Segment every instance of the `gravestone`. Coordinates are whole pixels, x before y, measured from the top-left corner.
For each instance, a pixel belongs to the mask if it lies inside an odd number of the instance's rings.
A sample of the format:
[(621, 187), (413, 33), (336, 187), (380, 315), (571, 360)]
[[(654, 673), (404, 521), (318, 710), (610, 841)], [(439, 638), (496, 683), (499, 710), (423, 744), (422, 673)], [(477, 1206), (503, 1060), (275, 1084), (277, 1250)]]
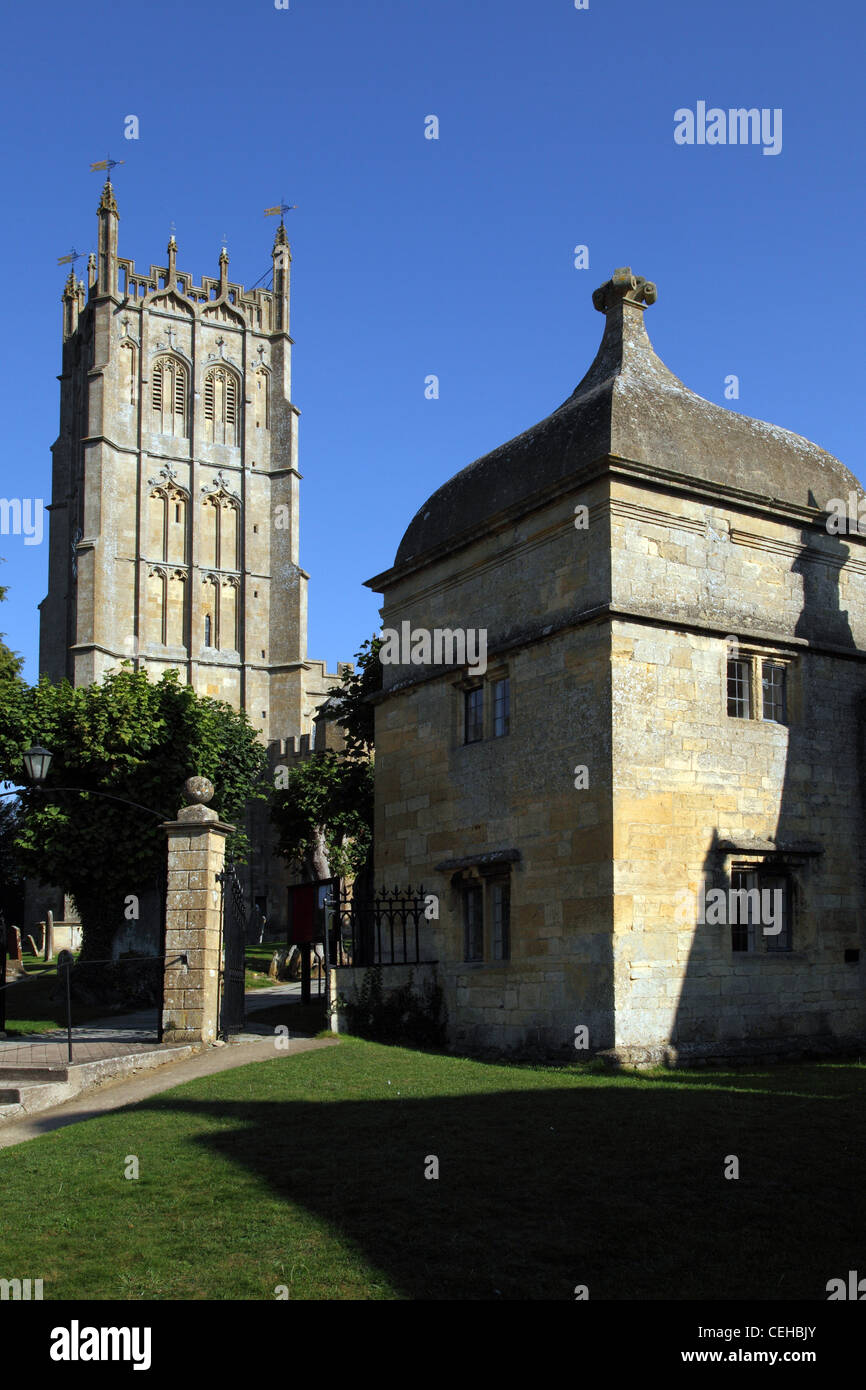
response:
[(7, 953), (6, 968), (6, 981), (17, 980), (26, 974), (22, 960), (21, 935), (20, 930), (14, 926), (6, 927), (6, 949)]

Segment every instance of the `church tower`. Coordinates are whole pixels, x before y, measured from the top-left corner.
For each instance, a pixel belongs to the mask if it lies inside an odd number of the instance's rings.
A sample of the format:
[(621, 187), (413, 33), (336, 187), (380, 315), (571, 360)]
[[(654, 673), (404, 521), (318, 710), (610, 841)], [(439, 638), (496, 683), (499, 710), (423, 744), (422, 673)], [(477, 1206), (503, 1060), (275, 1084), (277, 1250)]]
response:
[(154, 676), (174, 667), (197, 692), (244, 708), (263, 742), (310, 735), (316, 709), (336, 676), (306, 658), (307, 574), (299, 567), (297, 409), (292, 401), (289, 302), (291, 255), (284, 223), (278, 227), (272, 251), (273, 288), (248, 290), (229, 279), (229, 257), (222, 249), (216, 278), (195, 277), (178, 269), (175, 237), (168, 242), (167, 264), (142, 270), (118, 254), (118, 209), (110, 177), (99, 202), (97, 253), (89, 258), (86, 287), (71, 271), (64, 290), (60, 433), (53, 449), (48, 595), (41, 605), (40, 670), (55, 681), (67, 676), (75, 686), (95, 682), (125, 659)]

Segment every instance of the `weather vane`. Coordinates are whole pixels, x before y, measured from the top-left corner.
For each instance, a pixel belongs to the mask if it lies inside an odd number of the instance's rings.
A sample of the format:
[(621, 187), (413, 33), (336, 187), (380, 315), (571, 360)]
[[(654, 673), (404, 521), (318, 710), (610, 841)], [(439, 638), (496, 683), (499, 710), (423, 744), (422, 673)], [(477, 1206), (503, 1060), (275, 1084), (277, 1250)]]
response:
[(104, 160), (98, 161), (91, 164), (90, 171), (106, 171), (110, 181), (111, 170), (121, 164), (125, 164), (125, 160), (115, 161), (109, 156)]
[(296, 210), (297, 205), (288, 205), (281, 201), (280, 205), (264, 210), (264, 216), (280, 215), (281, 219), (281, 224), (284, 224), (284, 217), (285, 213), (292, 210)]
[(74, 265), (78, 259), (82, 258), (86, 253), (79, 253), (73, 247), (69, 253), (58, 258), (57, 263), (58, 266), (67, 265)]

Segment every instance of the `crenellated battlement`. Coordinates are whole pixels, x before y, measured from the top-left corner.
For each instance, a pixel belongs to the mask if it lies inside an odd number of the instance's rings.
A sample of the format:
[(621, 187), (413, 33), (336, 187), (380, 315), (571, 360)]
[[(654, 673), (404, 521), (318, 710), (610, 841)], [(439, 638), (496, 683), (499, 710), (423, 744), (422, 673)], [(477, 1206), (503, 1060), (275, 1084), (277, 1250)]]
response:
[[(176, 293), (188, 300), (195, 312), (224, 298), (227, 303), (244, 314), (250, 326), (268, 331), (271, 326), (274, 295), (271, 291), (260, 288), (247, 291), (241, 283), (226, 281), (224, 296), (221, 292), (221, 279), (202, 275), (201, 283), (196, 284), (194, 276), (187, 272), (177, 271), (174, 284)], [(171, 289), (169, 266), (151, 264), (147, 273), (137, 270), (134, 260), (118, 256), (118, 295), (135, 307)]]

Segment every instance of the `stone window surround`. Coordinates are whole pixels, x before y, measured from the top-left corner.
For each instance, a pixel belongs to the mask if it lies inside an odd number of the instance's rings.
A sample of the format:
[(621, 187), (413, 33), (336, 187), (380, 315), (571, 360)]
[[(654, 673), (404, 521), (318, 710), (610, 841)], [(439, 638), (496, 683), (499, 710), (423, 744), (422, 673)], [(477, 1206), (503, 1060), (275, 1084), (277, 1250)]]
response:
[[(471, 970), (507, 967), (511, 965), (513, 882), (512, 866), (520, 862), (520, 852), (514, 848), (442, 862), (435, 866), (436, 871), (449, 874), (449, 905), (456, 928), (453, 954), (463, 970)], [(469, 887), (482, 889), (482, 925), (483, 959), (469, 961), (464, 959), (465, 947), (464, 892)], [(507, 885), (509, 892), (509, 955), (503, 959), (493, 957), (493, 888), (498, 884)]]
[(787, 847), (764, 843), (753, 845), (724, 841), (716, 848), (719, 855), (715, 870), (708, 875), (706, 882), (707, 888), (720, 887), (726, 892), (731, 888), (733, 871), (758, 872), (762, 869), (788, 877), (791, 893), (791, 934), (792, 946), (790, 950), (734, 952), (731, 948), (730, 925), (718, 925), (723, 934), (721, 948), (728, 964), (753, 963), (753, 968), (763, 968), (768, 960), (812, 962), (818, 942), (814, 937), (804, 940), (798, 931), (798, 924), (808, 919), (809, 913), (805, 910), (806, 878), (823, 853), (823, 847), (812, 843), (792, 844)]
[[(794, 955), (799, 897), (798, 884), (791, 866), (784, 862), (774, 862), (765, 858), (746, 859), (733, 857), (729, 867), (728, 877), (729, 887), (733, 889), (734, 874), (750, 874), (756, 877), (756, 887), (761, 891), (763, 878), (783, 879), (786, 885), (786, 898), (785, 905), (790, 946), (786, 948), (771, 945), (772, 938), (763, 938), (760, 943), (750, 944), (746, 950), (733, 951), (731, 925), (727, 927), (729, 955), (732, 963), (748, 956), (777, 956), (789, 959)], [(757, 934), (749, 932), (750, 940)]]
[[(494, 739), (508, 737), (512, 731), (514, 718), (514, 696), (510, 670), (507, 664), (500, 662), (486, 670), (483, 676), (474, 675), (467, 669), (463, 675), (452, 683), (457, 693), (459, 706), (457, 718), (456, 738), (460, 747), (474, 747)], [(484, 689), (482, 717), (483, 731), (481, 738), (467, 742), (465, 736), (465, 694), (480, 687)], [(494, 732), (494, 711), (493, 684), (509, 679), (509, 699), (508, 732), (496, 736)]]
[[(786, 728), (799, 721), (800, 703), (797, 677), (800, 669), (798, 656), (777, 647), (738, 642), (736, 653), (727, 652), (722, 671), (722, 712), (726, 720), (747, 718), (751, 721)], [(763, 719), (762, 665), (765, 661), (783, 667), (785, 671), (785, 722)], [(732, 715), (728, 713), (728, 668), (731, 659), (748, 663), (750, 711), (748, 716)]]

